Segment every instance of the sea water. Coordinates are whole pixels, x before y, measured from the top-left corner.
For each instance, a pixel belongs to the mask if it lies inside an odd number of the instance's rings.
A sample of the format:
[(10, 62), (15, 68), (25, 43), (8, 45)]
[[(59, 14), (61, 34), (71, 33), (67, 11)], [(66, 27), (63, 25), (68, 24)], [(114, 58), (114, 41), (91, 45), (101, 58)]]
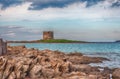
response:
[(93, 57), (95, 56), (100, 57), (104, 57), (109, 59), (111, 61), (103, 61), (103, 63), (93, 64), (93, 63), (89, 65), (98, 66), (104, 67), (115, 68), (120, 68), (120, 43), (10, 43), (11, 46), (15, 46), (24, 45), (28, 48), (36, 48), (42, 50), (47, 49), (54, 50), (58, 50), (66, 53), (75, 52), (79, 52), (85, 54), (83, 55), (93, 56)]

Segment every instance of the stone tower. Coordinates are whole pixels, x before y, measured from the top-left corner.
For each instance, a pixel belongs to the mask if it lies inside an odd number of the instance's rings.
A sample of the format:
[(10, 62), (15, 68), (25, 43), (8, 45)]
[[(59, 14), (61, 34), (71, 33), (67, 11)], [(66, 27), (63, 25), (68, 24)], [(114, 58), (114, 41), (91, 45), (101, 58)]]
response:
[(7, 53), (7, 43), (5, 42), (0, 38), (0, 55)]
[(43, 34), (43, 40), (47, 40), (54, 39), (54, 35), (53, 31), (44, 31)]

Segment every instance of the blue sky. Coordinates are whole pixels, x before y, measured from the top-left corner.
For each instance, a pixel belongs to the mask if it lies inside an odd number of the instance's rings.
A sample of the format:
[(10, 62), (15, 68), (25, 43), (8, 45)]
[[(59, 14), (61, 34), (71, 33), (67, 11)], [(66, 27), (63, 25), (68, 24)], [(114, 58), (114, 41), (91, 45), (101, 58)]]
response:
[(0, 37), (4, 38), (6, 40), (31, 40), (42, 39), (42, 32), (45, 30), (51, 30), (55, 32), (55, 38), (58, 39), (69, 39), (76, 40), (95, 41), (111, 41), (120, 40), (120, 0), (0, 0)]

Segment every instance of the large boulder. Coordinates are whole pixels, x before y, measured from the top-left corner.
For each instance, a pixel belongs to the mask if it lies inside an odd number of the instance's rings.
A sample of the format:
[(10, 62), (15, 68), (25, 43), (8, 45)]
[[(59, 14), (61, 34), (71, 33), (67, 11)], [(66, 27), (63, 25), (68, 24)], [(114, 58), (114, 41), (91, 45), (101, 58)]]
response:
[(115, 69), (112, 74), (113, 75), (113, 79), (120, 79), (120, 68), (116, 69)]
[(7, 65), (5, 70), (4, 71), (2, 79), (8, 79), (9, 75), (14, 71), (14, 65), (12, 64), (8, 64), (10, 65)]
[(95, 67), (91, 67), (91, 66), (86, 64), (82, 64), (76, 65), (72, 64), (70, 67), (72, 71), (81, 71), (86, 73), (90, 73), (95, 71), (98, 72), (100, 71)]
[(17, 77), (15, 73), (16, 72), (11, 72), (11, 73), (8, 78), (9, 79), (17, 79)]
[(30, 70), (30, 74), (29, 74), (31, 78), (40, 78), (42, 74), (42, 66), (41, 65), (37, 63), (38, 64), (34, 65), (34, 67)]
[(71, 72), (71, 73), (67, 75), (66, 73), (65, 78), (66, 79), (88, 79), (87, 76), (88, 75), (82, 72)]
[(55, 73), (54, 69), (48, 68), (43, 67), (42, 70), (42, 74), (43, 78), (41, 79), (52, 79), (56, 76), (59, 76), (59, 73)]

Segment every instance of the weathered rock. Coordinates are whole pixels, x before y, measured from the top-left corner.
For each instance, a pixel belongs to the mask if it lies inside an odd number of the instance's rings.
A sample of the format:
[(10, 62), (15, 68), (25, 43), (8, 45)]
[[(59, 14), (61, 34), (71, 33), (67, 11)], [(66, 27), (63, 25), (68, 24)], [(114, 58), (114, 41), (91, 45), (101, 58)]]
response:
[(94, 57), (82, 56), (78, 57), (80, 56), (71, 56), (69, 57), (68, 55), (67, 59), (74, 64), (84, 64), (97, 63), (102, 63), (103, 59), (104, 60), (108, 61), (108, 59), (101, 57)]
[(95, 75), (90, 75), (89, 74), (88, 79), (97, 79), (99, 78)]
[(116, 69), (115, 69), (112, 75), (113, 75), (113, 79), (120, 79), (120, 68)]
[(19, 65), (15, 71), (17, 78), (18, 79), (20, 79), (21, 77), (21, 79), (25, 76), (22, 76), (23, 72), (22, 74), (22, 65), (20, 65), (20, 67)]
[(91, 65), (83, 64), (79, 64), (81, 65), (72, 65), (70, 66), (72, 71), (81, 71), (86, 73), (95, 72), (93, 71), (98, 71), (99, 73), (99, 70), (97, 68), (93, 67), (89, 66)]
[(9, 75), (8, 79), (17, 79), (17, 77), (15, 73), (16, 72), (11, 72), (10, 77)]
[(55, 68), (56, 72), (69, 73), (70, 71), (70, 62), (66, 62), (68, 63), (58, 63), (56, 66), (56, 70)]
[(7, 65), (2, 78), (5, 79), (7, 79), (14, 70), (14, 65), (10, 64), (8, 65)]
[(109, 69), (105, 69), (102, 71), (98, 70), (100, 69), (96, 67), (91, 67), (91, 66), (87, 64), (92, 63), (102, 62), (102, 60), (107, 60), (103, 58), (91, 57), (83, 56), (82, 54), (78, 53), (65, 54), (65, 53), (59, 51), (43, 50), (42, 51), (32, 48), (33, 49), (28, 49), (24, 46), (17, 46), (11, 47), (13, 46), (8, 46), (8, 54), (5, 55), (0, 57), (0, 79), (110, 79), (108, 78), (109, 74)]
[(55, 73), (54, 69), (48, 68), (44, 68), (43, 66), (42, 71), (42, 75), (44, 79), (51, 79), (55, 77), (56, 76), (60, 76), (59, 73)]
[(66, 79), (87, 79), (87, 75), (85, 73), (81, 72), (73, 72), (71, 73), (64, 78)]
[(37, 63), (35, 66), (34, 64), (34, 66), (31, 70), (29, 75), (30, 75), (31, 78), (40, 78), (40, 77), (42, 74), (42, 66), (41, 65)]
[(24, 78), (26, 76), (29, 74), (29, 65), (24, 65), (22, 66), (23, 68), (22, 74)]
[(77, 57), (83, 56), (83, 54), (78, 52), (73, 52), (75, 53), (66, 54), (69, 56), (79, 56)]

